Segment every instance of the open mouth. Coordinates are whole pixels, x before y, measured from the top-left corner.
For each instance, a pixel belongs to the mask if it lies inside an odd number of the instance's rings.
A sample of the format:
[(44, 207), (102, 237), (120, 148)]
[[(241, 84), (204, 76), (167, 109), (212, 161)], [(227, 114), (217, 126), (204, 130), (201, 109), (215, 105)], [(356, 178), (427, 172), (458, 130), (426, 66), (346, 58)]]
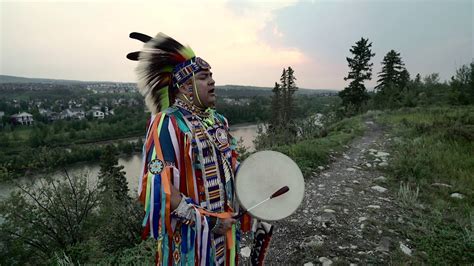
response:
[(210, 95), (211, 94), (214, 94), (215, 93), (215, 89), (213, 89), (209, 90)]

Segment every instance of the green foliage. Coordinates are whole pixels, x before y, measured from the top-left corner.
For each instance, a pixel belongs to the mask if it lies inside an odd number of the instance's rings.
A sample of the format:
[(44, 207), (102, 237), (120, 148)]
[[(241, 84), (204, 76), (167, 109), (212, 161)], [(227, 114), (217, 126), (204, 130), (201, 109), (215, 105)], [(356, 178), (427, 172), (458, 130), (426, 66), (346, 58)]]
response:
[(383, 59), (382, 64), (382, 70), (378, 74), (379, 79), (377, 81), (378, 83), (375, 89), (383, 92), (385, 86), (395, 85), (402, 89), (407, 82), (406, 72), (407, 73), (402, 60), (399, 53), (393, 50), (392, 50), (387, 53)]
[(138, 203), (132, 200), (128, 193), (129, 192), (127, 180), (123, 171), (123, 166), (118, 165), (118, 159), (116, 155), (116, 150), (114, 146), (108, 144), (105, 148), (101, 156), (100, 163), (100, 169), (98, 177), (99, 183), (99, 189), (101, 197), (99, 216), (101, 227), (96, 233), (106, 252), (112, 252), (126, 247), (128, 248), (140, 242), (140, 235), (141, 227), (140, 223), (142, 211)]
[(469, 65), (464, 65), (457, 70), (455, 75), (451, 79), (451, 83), (450, 81), (451, 88), (450, 103), (455, 104), (463, 105), (470, 104), (474, 104), (474, 61)]
[(225, 102), (221, 101), (217, 102), (216, 110), (227, 118), (230, 124), (234, 125), (238, 123), (255, 122), (267, 120), (270, 116), (270, 102), (268, 97), (256, 96), (257, 97), (249, 98), (245, 97), (232, 98), (232, 100), (241, 101), (248, 101), (243, 103), (237, 104), (229, 104)]
[(269, 123), (269, 129), (272, 133), (284, 131), (286, 135), (294, 135), (295, 132), (290, 131), (294, 126), (292, 122), (295, 117), (296, 117), (295, 113), (294, 94), (298, 89), (295, 83), (296, 78), (294, 75), (294, 71), (291, 67), (287, 67), (289, 68), (283, 70), (280, 80), (281, 84), (275, 83), (275, 88), (274, 86), (273, 92), (271, 108), (271, 117)]
[[(301, 140), (293, 144), (274, 146), (265, 146), (260, 143), (256, 145), (257, 149), (270, 149), (284, 153), (293, 159), (298, 165), (302, 171), (304, 176), (307, 177), (319, 166), (327, 164), (331, 153), (341, 151), (344, 145), (346, 144), (355, 137), (362, 134), (364, 130), (364, 127), (360, 116), (349, 118), (343, 120), (329, 126), (324, 131), (323, 129), (324, 134), (319, 134), (310, 138)], [(275, 138), (282, 137), (280, 136), (270, 135), (269, 137)], [(261, 141), (261, 135), (256, 139)]]
[(150, 255), (154, 253), (150, 248), (140, 251), (144, 246), (140, 244), (141, 222), (143, 212), (142, 207), (128, 196), (128, 188), (122, 166), (118, 166), (114, 147), (108, 146), (102, 156), (99, 185), (89, 184), (86, 176), (77, 176), (71, 177), (66, 173), (65, 180), (54, 180), (50, 178), (40, 179), (35, 183), (20, 187), (7, 199), (0, 203), (0, 236), (2, 240), (0, 244), (0, 265), (23, 264), (34, 262), (36, 264), (49, 264), (116, 263), (128, 261), (149, 261)]
[(22, 263), (22, 264), (33, 261), (38, 264), (45, 263), (58, 250), (64, 250), (85, 240), (89, 232), (94, 230), (95, 211), (99, 202), (97, 190), (89, 185), (85, 176), (70, 177), (66, 172), (64, 180), (54, 180), (50, 178), (42, 179), (39, 184), (31, 184), (18, 187), (18, 190), (14, 191), (9, 198), (0, 203), (0, 216), (3, 220), (0, 226), (0, 232), (3, 246), (0, 250), (0, 263), (6, 265)]
[(373, 63), (369, 63), (371, 58), (376, 54), (371, 51), (372, 42), (370, 44), (368, 39), (361, 38), (349, 51), (353, 54), (353, 58), (346, 58), (350, 69), (348, 75), (344, 80), (352, 80), (349, 85), (342, 91), (338, 93), (342, 100), (342, 105), (346, 108), (351, 106), (359, 112), (369, 98), (364, 83), (363, 85), (364, 80), (369, 80), (371, 79)]
[[(440, 107), (405, 109), (383, 115), (378, 120), (390, 126), (395, 137), (392, 149), (393, 158), (390, 163), (389, 172), (394, 178), (395, 182), (408, 182), (419, 189), (417, 197), (419, 202), (427, 207), (417, 210), (412, 203), (405, 206), (411, 209), (409, 218), (411, 226), (406, 227), (407, 236), (414, 240), (414, 244), (418, 250), (426, 252), (428, 256), (421, 256), (421, 260), (429, 264), (466, 264), (471, 262), (474, 258), (472, 251), (474, 244), (472, 235), (474, 196), (474, 180), (471, 175), (474, 171), (474, 106), (464, 107)], [(454, 192), (463, 194), (465, 199), (454, 199), (450, 196)], [(406, 197), (414, 197), (414, 189), (409, 193), (404, 187), (404, 194), (412, 194)], [(442, 183), (447, 185), (442, 187), (434, 186), (435, 183)]]

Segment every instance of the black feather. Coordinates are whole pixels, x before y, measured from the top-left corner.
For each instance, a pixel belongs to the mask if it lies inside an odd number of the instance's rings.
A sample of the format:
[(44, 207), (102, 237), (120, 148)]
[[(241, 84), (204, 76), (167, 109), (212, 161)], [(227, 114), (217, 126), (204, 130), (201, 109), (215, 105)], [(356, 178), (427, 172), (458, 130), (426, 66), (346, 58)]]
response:
[(145, 43), (151, 40), (153, 38), (149, 36), (141, 33), (135, 32), (131, 32), (129, 36), (130, 38), (139, 40)]
[(140, 52), (134, 52), (127, 54), (126, 58), (127, 57), (130, 60), (134, 61), (138, 61), (139, 55)]

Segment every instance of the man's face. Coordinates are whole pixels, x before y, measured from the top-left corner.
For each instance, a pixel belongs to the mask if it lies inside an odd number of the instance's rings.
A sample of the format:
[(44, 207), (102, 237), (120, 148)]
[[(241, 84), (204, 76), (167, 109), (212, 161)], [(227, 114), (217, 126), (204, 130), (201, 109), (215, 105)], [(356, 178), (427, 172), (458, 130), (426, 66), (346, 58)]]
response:
[(204, 107), (214, 107), (216, 102), (215, 86), (215, 82), (212, 77), (212, 72), (208, 70), (203, 70), (195, 74), (195, 81), (198, 95), (201, 102), (200, 104), (197, 98), (198, 97), (194, 97), (194, 101), (196, 105), (204, 105)]

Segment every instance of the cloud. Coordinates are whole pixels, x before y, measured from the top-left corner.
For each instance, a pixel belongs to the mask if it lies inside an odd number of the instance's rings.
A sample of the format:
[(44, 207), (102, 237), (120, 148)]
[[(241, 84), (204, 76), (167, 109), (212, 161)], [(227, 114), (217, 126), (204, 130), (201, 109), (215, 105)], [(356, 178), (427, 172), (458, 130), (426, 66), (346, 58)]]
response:
[(127, 38), (130, 32), (137, 31), (152, 35), (160, 31), (165, 33), (185, 44), (190, 44), (196, 53), (211, 63), (218, 84), (272, 85), (274, 80), (278, 79), (280, 69), (286, 65), (304, 62), (304, 56), (298, 49), (284, 46), (275, 47), (260, 39), (258, 33), (272, 17), (272, 12), (288, 5), (292, 2), (265, 2), (251, 1), (237, 4), (232, 2), (216, 1), (157, 2), (153, 1), (137, 2), (128, 1), (115, 3), (105, 2), (55, 3), (1, 3), (2, 15), (1, 73), (37, 77), (66, 78), (70, 79), (131, 81), (135, 80), (134, 69), (136, 63), (125, 60), (126, 53), (141, 49), (141, 43)]
[[(440, 72), (442, 78), (448, 78), (460, 64), (469, 63), (473, 57), (473, 18), (471, 1), (454, 1), (450, 2), (430, 1), (340, 1), (322, 2), (316, 1), (310, 2), (302, 1), (293, 5), (277, 10), (273, 18), (260, 33), (261, 38), (272, 44), (284, 47), (295, 47), (308, 57), (307, 67), (313, 68), (313, 79), (317, 87), (337, 86), (342, 89), (346, 83), (342, 79), (348, 72), (345, 56), (351, 56), (349, 52), (350, 47), (362, 37), (368, 38), (373, 44), (373, 51), (377, 54), (373, 60), (375, 74), (380, 70), (380, 63), (383, 57), (389, 50), (394, 49), (400, 52), (409, 71), (414, 74), (418, 73), (427, 74), (434, 72)], [(284, 38), (275, 37), (274, 31), (276, 27)], [(320, 82), (314, 80), (314, 76), (320, 76)], [(375, 79), (367, 84), (373, 87)], [(330, 75), (332, 79), (325, 79), (326, 75)]]

